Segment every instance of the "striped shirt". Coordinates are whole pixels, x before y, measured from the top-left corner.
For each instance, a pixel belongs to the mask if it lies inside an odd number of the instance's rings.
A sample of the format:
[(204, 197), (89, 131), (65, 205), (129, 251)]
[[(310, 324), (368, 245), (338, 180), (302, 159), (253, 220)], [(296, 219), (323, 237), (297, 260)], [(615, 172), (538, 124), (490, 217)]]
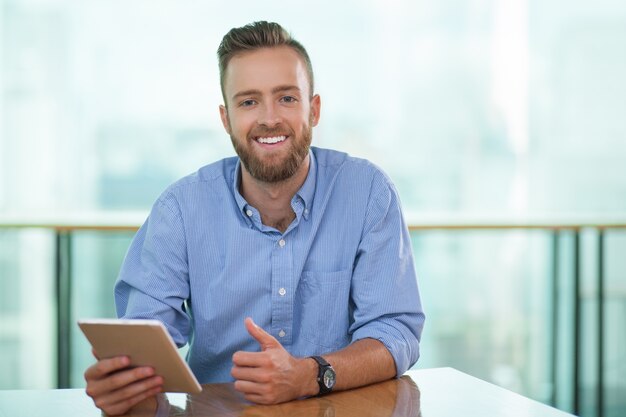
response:
[(397, 192), (387, 176), (370, 162), (340, 152), (311, 147), (308, 177), (290, 202), (296, 217), (284, 233), (262, 224), (259, 211), (247, 203), (239, 192), (240, 162), (236, 156), (206, 166), (170, 186), (155, 203), (146, 221), (136, 234), (126, 256), (115, 287), (116, 309), (119, 317), (162, 320), (179, 347), (190, 343), (187, 360), (200, 383), (231, 382), (232, 353), (239, 350), (258, 351), (260, 347), (244, 328), (244, 318), (248, 316), (273, 336), (294, 356), (303, 357), (336, 351), (357, 340), (371, 338), (381, 341), (393, 356), (399, 376), (417, 361), (424, 316), (418, 290), (409, 234), (401, 212)]

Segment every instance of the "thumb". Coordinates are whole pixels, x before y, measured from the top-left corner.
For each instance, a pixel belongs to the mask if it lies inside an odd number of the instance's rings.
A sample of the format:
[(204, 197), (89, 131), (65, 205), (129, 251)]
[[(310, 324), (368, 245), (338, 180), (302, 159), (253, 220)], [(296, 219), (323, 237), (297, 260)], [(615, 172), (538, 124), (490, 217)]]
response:
[(252, 320), (251, 317), (246, 318), (244, 323), (249, 334), (260, 344), (262, 351), (264, 351), (270, 348), (281, 346), (279, 342), (271, 335), (265, 331)]

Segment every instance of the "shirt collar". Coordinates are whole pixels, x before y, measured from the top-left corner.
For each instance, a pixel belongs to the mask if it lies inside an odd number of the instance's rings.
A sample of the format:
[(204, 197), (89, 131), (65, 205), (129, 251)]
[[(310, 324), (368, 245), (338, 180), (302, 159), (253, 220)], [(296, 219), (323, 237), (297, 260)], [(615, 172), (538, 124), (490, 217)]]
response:
[[(316, 159), (312, 150), (309, 150), (309, 170), (305, 181), (292, 200), (292, 205), (296, 197), (302, 199), (304, 206), (304, 218), (308, 220), (310, 213), (313, 201), (315, 190), (317, 167)], [(239, 191), (239, 186), (241, 179), (241, 160), (238, 158), (233, 174), (232, 187), (234, 196), (240, 211), (247, 217), (246, 212), (248, 204)]]
[[(305, 180), (305, 181), (294, 197), (294, 198), (298, 197), (301, 198), (304, 204), (304, 212), (303, 214), (304, 218), (308, 220), (313, 202), (314, 195), (315, 191), (316, 181), (317, 165), (315, 157), (313, 152), (309, 149), (309, 171)], [(292, 202), (293, 205), (293, 199)]]
[(232, 188), (234, 196), (240, 211), (245, 214), (246, 207), (248, 203), (246, 201), (240, 193), (239, 190), (239, 186), (241, 178), (241, 161), (239, 158), (235, 166), (232, 183)]

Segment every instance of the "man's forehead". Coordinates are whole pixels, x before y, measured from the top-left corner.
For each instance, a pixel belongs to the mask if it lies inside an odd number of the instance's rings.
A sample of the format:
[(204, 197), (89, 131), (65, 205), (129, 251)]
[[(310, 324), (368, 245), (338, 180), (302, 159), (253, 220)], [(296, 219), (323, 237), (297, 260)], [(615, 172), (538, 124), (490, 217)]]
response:
[(230, 97), (240, 91), (255, 89), (273, 89), (279, 86), (290, 85), (298, 87), (302, 90), (308, 89), (308, 75), (303, 58), (292, 48), (284, 46), (269, 48), (263, 48), (252, 51), (248, 51), (237, 54), (229, 62), (225, 72), (225, 87)]
[(269, 64), (278, 60), (287, 60), (292, 61), (294, 65), (298, 64), (304, 66), (304, 60), (300, 54), (292, 47), (285, 45), (270, 47), (263, 47), (251, 50), (246, 50), (236, 53), (231, 59), (228, 65), (230, 69), (231, 64), (249, 61), (265, 61)]

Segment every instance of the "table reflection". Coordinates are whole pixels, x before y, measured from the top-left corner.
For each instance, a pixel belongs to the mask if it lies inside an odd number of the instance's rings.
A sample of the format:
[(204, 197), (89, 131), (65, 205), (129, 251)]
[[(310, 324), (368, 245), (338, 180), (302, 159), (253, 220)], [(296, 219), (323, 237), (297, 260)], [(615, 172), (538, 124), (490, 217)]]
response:
[(162, 394), (154, 401), (147, 402), (136, 408), (126, 416), (140, 417), (195, 416), (272, 417), (278, 416), (327, 417), (375, 416), (380, 417), (420, 417), (420, 392), (414, 381), (408, 375), (399, 378), (357, 389), (335, 393), (319, 398), (311, 398), (270, 406), (256, 405), (246, 401), (242, 395), (234, 389), (232, 384), (208, 384), (203, 386), (203, 392), (195, 395), (175, 394)]

